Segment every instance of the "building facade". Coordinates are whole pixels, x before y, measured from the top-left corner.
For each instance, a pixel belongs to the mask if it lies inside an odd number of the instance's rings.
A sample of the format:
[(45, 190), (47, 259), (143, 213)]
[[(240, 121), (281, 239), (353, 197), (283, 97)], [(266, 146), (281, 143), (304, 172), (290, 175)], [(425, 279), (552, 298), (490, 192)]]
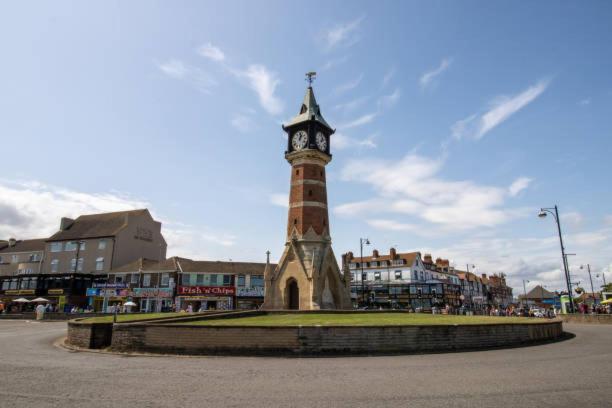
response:
[(419, 252), (399, 253), (392, 247), (387, 255), (381, 255), (378, 250), (374, 250), (371, 256), (355, 257), (352, 252), (343, 255), (343, 263), (351, 276), (351, 295), (355, 307), (396, 308), (419, 310), (430, 310), (434, 307), (459, 306), (460, 288), (455, 278), (451, 273), (435, 268), (431, 262), (431, 256), (426, 255), (424, 260)]

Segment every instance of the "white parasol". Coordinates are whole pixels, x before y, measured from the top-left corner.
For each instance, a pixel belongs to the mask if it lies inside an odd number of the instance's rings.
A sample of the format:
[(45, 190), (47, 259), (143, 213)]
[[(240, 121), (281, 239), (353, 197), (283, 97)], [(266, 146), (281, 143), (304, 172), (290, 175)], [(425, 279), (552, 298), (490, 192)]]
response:
[(41, 297), (37, 297), (39, 298), (36, 298), (30, 301), (33, 302), (39, 302), (43, 303), (45, 302), (49, 302), (49, 300)]
[(13, 300), (13, 302), (20, 303), (26, 303), (31, 302), (27, 299), (23, 298), (20, 298)]

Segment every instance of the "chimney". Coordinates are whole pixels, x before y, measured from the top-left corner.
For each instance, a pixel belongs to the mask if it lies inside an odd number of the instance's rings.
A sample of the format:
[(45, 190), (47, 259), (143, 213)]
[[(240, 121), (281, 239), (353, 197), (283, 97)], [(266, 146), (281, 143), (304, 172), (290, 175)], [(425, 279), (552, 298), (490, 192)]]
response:
[(390, 257), (392, 260), (396, 259), (397, 254), (396, 253), (396, 249), (393, 247), (391, 247), (390, 250)]
[(9, 238), (8, 242), (8, 246), (10, 247), (14, 247), (16, 244), (17, 240), (14, 238)]
[(484, 274), (481, 274), (482, 279), (487, 279), (487, 275), (483, 273)]
[(378, 258), (379, 256), (379, 251), (376, 249), (374, 249), (372, 253), (372, 257), (374, 258)]
[(60, 231), (64, 231), (71, 227), (74, 222), (74, 219), (69, 218), (65, 217), (62, 217), (60, 223)]
[(424, 254), (424, 258), (423, 259), (425, 263), (433, 264), (431, 263), (433, 263), (432, 256), (431, 254)]

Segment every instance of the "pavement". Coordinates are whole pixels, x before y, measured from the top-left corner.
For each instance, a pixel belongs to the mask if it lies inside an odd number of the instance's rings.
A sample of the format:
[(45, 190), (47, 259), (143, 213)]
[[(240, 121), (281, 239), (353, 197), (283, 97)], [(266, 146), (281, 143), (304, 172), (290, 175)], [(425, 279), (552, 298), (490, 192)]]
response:
[(396, 356), (317, 358), (132, 356), (85, 352), (71, 352), (52, 344), (66, 334), (66, 322), (0, 321), (0, 407), (192, 407), (377, 407), (381, 406), (416, 407), (612, 407), (612, 325), (564, 325), (566, 331), (576, 334), (574, 338), (560, 342), (521, 348), (459, 353)]

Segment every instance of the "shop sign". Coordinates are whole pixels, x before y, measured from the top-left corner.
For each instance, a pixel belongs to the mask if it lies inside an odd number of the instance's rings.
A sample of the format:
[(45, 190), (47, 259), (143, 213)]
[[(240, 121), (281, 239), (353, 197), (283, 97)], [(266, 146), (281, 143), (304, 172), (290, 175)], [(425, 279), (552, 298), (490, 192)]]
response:
[(129, 296), (138, 297), (143, 297), (147, 298), (152, 297), (161, 297), (168, 298), (172, 297), (172, 288), (135, 288), (129, 292)]
[(127, 288), (129, 284), (125, 283), (93, 283), (93, 288), (110, 288), (108, 289), (115, 288)]
[(98, 292), (97, 296), (106, 297), (114, 297), (118, 296), (120, 297), (124, 297), (128, 295), (128, 290), (126, 289), (111, 289), (101, 288), (96, 290), (98, 290)]
[(35, 294), (35, 290), (6, 290), (5, 293), (7, 295), (33, 295)]
[(231, 296), (235, 295), (236, 291), (234, 287), (219, 287), (197, 286), (178, 286), (178, 295), (212, 295)]
[(48, 292), (49, 295), (60, 295), (64, 294), (64, 289), (49, 289)]
[(96, 288), (87, 288), (86, 292), (86, 296), (99, 296), (99, 292), (100, 290)]
[(239, 287), (237, 290), (237, 296), (242, 297), (263, 297), (264, 295), (264, 287), (258, 286), (256, 287)]

